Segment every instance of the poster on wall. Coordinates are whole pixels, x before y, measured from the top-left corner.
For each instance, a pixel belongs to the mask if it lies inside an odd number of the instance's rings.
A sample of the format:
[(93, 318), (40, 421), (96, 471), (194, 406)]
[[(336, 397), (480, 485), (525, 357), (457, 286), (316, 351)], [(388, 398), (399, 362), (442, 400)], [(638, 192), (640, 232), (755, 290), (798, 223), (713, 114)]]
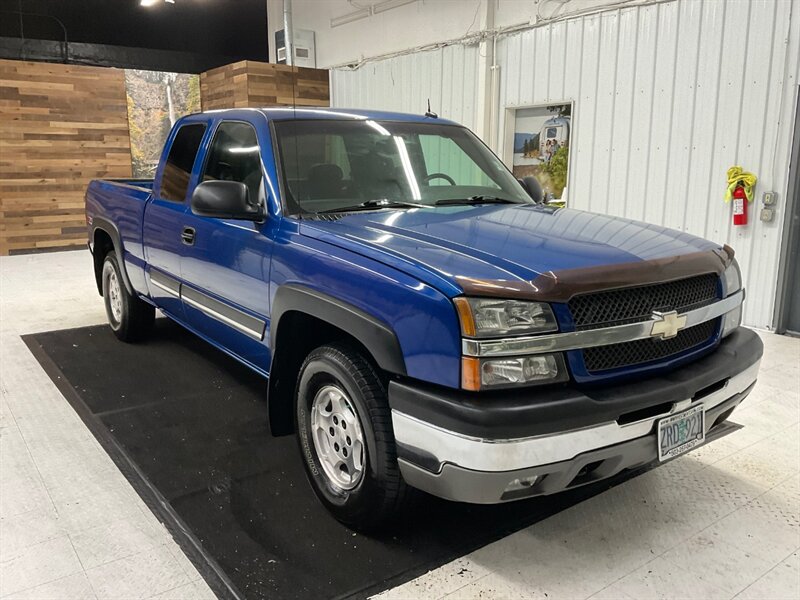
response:
[(125, 76), (132, 161), (134, 178), (153, 178), (165, 141), (172, 126), (179, 117), (200, 111), (200, 88), (198, 75), (176, 73), (126, 69)]
[(538, 180), (544, 190), (547, 201), (556, 204), (565, 204), (569, 169), (569, 150), (572, 114), (572, 103), (515, 109), (514, 117), (512, 172), (518, 178), (533, 176)]

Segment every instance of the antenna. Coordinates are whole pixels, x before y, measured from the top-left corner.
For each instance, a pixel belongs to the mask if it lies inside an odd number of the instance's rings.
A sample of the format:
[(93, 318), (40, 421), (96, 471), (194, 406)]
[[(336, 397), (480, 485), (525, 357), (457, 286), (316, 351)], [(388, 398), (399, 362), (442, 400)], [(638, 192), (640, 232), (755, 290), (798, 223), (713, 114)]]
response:
[(430, 97), (427, 100), (427, 111), (426, 111), (424, 116), (436, 119), (438, 116), (437, 114), (431, 111)]

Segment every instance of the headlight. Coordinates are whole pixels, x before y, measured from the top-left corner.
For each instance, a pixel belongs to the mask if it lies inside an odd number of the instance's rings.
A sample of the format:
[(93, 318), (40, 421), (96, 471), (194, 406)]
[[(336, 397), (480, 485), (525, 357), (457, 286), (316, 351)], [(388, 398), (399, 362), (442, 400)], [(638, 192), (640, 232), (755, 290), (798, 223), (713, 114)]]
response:
[(462, 358), (462, 388), (467, 390), (476, 391), (489, 388), (498, 388), (523, 384), (537, 384), (554, 383), (566, 381), (569, 377), (561, 354), (544, 354), (519, 357), (507, 357), (492, 359), (483, 359), (468, 357)]
[(545, 303), (511, 300), (460, 297), (454, 300), (460, 320), (462, 336), (479, 338), (549, 332), (558, 330), (557, 322), (549, 305)]
[[(741, 274), (737, 260), (733, 259), (722, 275), (722, 279), (724, 296), (728, 297), (742, 289)], [(724, 338), (738, 328), (741, 324), (742, 308), (741, 304), (734, 309), (730, 311), (723, 316), (721, 337)]]
[(741, 289), (741, 275), (738, 263), (734, 258), (731, 263), (724, 272), (722, 277), (724, 290), (724, 296), (727, 297)]
[(723, 320), (721, 337), (724, 338), (738, 328), (741, 324), (742, 308), (741, 304), (734, 309), (730, 311), (723, 316)]

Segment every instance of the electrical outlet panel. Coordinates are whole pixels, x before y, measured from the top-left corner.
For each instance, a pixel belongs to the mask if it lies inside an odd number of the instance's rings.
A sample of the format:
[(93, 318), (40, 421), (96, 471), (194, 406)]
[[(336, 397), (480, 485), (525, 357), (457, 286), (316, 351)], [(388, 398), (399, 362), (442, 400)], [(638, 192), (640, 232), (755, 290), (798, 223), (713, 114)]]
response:
[(769, 222), (773, 221), (775, 211), (770, 208), (762, 208), (760, 212), (760, 220), (763, 222)]
[(764, 206), (772, 206), (776, 204), (776, 192), (764, 192), (762, 198), (762, 202)]

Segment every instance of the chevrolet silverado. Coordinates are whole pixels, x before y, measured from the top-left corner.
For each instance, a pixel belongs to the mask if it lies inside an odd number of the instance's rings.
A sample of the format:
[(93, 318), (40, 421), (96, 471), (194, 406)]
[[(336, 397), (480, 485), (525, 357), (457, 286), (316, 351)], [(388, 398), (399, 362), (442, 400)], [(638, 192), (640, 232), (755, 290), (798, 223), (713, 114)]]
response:
[(96, 279), (112, 331), (123, 341), (144, 340), (157, 310), (268, 379), (266, 399), (272, 435), (295, 434), (309, 482), (322, 503), (342, 522), (358, 527), (376, 526), (394, 517), (415, 488), (457, 502), (496, 503), (549, 494), (606, 478), (628, 469), (666, 461), (729, 431), (726, 419), (754, 386), (763, 347), (757, 334), (740, 326), (744, 294), (740, 272), (731, 248), (659, 226), (547, 205), (535, 179), (519, 180), (469, 129), (436, 117), (353, 110), (276, 108), (215, 111), (183, 117), (171, 130), (154, 180), (95, 180), (86, 191), (86, 217)]

